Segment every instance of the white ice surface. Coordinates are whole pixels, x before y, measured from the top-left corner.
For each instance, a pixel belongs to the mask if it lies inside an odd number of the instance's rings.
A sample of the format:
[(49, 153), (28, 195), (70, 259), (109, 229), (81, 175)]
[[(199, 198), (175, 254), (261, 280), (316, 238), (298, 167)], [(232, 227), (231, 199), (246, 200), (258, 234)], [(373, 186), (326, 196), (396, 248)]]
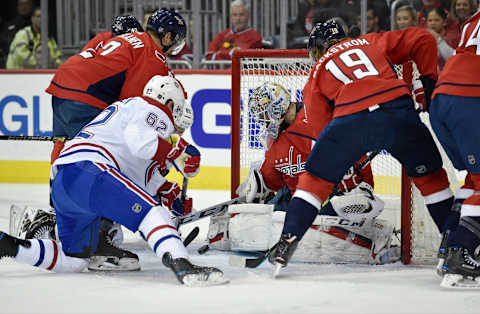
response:
[[(276, 280), (271, 279), (271, 267), (267, 262), (252, 271), (228, 266), (228, 254), (210, 251), (203, 255), (195, 253), (206, 233), (209, 219), (204, 219), (199, 225), (201, 229), (200, 237), (189, 247), (193, 263), (214, 265), (222, 269), (231, 281), (227, 285), (204, 288), (187, 288), (177, 282), (170, 270), (165, 268), (140, 237), (127, 231), (125, 247), (137, 253), (141, 259), (142, 270), (138, 272), (122, 273), (104, 273), (56, 274), (26, 265), (15, 264), (11, 259), (0, 260), (0, 313), (480, 313), (480, 292), (442, 290), (432, 267), (417, 267), (398, 264), (384, 266), (346, 265), (290, 264)], [(48, 187), (44, 185), (30, 185), (0, 184), (0, 230), (7, 230), (10, 204), (48, 204)], [(229, 193), (214, 191), (190, 191), (197, 209), (229, 199)], [(182, 231), (184, 237), (195, 224), (185, 225)]]

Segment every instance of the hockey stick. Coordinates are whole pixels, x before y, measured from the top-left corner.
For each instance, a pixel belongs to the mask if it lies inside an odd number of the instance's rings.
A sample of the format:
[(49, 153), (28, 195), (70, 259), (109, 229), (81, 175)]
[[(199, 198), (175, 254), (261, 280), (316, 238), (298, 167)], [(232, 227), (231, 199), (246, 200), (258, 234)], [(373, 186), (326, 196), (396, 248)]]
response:
[[(237, 265), (249, 268), (256, 268), (261, 264), (272, 254), (276, 247), (277, 243), (271, 248), (256, 258), (247, 258), (238, 256), (231, 258), (234, 266)], [(356, 171), (359, 172), (367, 166), (382, 150), (378, 150), (373, 152), (369, 155), (357, 166), (355, 168)], [(333, 188), (332, 192), (322, 204), (322, 206), (319, 210), (320, 213), (321, 209), (328, 204), (334, 195), (335, 196), (340, 190), (340, 185), (338, 184)]]
[(198, 236), (199, 232), (199, 228), (197, 225), (187, 236), (184, 240), (183, 243), (184, 246), (186, 247)]
[(237, 197), (237, 198), (218, 204), (209, 207), (204, 209), (184, 216), (179, 218), (178, 225), (180, 225), (196, 221), (202, 218), (218, 214), (223, 213), (227, 211), (229, 205), (237, 204), (245, 202), (245, 197)]
[(8, 135), (0, 135), (0, 140), (16, 140), (37, 141), (64, 141), (68, 139), (66, 137), (56, 136), (38, 136)]

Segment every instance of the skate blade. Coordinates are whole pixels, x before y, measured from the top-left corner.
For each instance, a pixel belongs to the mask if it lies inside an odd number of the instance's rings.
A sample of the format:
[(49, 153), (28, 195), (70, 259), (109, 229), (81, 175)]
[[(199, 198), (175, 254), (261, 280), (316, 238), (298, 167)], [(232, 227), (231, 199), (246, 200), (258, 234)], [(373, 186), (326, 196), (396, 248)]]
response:
[(439, 277), (443, 277), (445, 273), (445, 270), (444, 272), (443, 267), (445, 260), (444, 258), (439, 258), (438, 261), (436, 268), (436, 273)]
[(198, 274), (194, 274), (186, 275), (183, 279), (182, 281), (185, 286), (190, 287), (203, 287), (219, 285), (225, 284), (229, 283), (229, 279), (225, 278), (223, 273), (219, 272), (214, 272), (210, 274), (209, 274), (207, 278), (206, 279), (204, 275), (199, 276)]
[(464, 279), (462, 275), (454, 274), (445, 274), (440, 285), (440, 287), (448, 289), (469, 290), (480, 290), (480, 277), (475, 280), (470, 280), (465, 278)]
[(272, 277), (275, 279), (279, 274), (282, 267), (282, 265), (278, 263), (275, 263), (275, 265), (273, 267)]
[(238, 267), (242, 267), (240, 268), (246, 267), (246, 258), (243, 256), (233, 255), (229, 257), (229, 265), (231, 266)]
[(138, 271), (141, 269), (140, 266), (139, 261), (133, 258), (123, 258), (118, 261), (118, 263), (109, 262), (107, 257), (96, 256), (91, 258), (91, 260), (88, 266), (88, 270), (101, 272), (104, 271)]

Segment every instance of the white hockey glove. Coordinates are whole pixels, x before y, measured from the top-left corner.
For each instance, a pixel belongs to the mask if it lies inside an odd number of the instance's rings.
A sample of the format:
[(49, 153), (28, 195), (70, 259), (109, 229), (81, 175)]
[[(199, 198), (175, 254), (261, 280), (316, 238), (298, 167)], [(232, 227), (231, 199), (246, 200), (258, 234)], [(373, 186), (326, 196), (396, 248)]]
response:
[(241, 197), (245, 197), (247, 203), (264, 203), (266, 198), (273, 192), (266, 186), (264, 182), (263, 177), (259, 169), (251, 168), (248, 176), (246, 180), (237, 188), (236, 193)]
[(367, 182), (361, 182), (355, 189), (340, 196), (336, 196), (331, 199), (331, 203), (336, 213), (342, 217), (357, 222), (364, 220), (374, 219), (376, 217), (380, 215), (384, 208), (384, 201), (373, 194), (373, 189)]

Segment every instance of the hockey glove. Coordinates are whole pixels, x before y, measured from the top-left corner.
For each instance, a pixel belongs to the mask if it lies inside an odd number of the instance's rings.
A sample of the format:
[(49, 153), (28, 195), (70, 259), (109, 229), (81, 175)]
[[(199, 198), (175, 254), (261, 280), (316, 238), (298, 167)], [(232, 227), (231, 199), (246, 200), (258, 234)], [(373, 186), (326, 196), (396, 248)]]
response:
[(437, 81), (432, 78), (427, 76), (422, 76), (424, 77), (420, 77), (424, 90), (424, 94), (425, 104), (424, 108), (422, 108), (422, 111), (428, 111), (430, 106), (431, 98), (432, 95)]
[(157, 191), (157, 193), (163, 205), (166, 206), (171, 212), (173, 209), (173, 205), (175, 201), (178, 197), (181, 191), (179, 185), (175, 182), (165, 181), (165, 182)]
[(246, 181), (241, 184), (238, 188), (236, 192), (240, 197), (245, 197), (247, 203), (264, 203), (266, 199), (272, 192), (265, 184), (260, 170), (251, 168), (248, 176)]
[(339, 184), (340, 194), (339, 192), (340, 196), (342, 194), (350, 191), (357, 187), (359, 183), (363, 181), (363, 179), (361, 173), (359, 172), (352, 166), (348, 170)]
[(201, 156), (200, 151), (194, 146), (192, 145), (188, 145), (184, 152), (190, 156), (184, 162), (184, 166), (183, 171), (186, 175), (188, 177), (192, 177), (196, 176), (199, 172), (200, 168), (200, 164)]
[(179, 198), (178, 198), (176, 199), (175, 199), (170, 209), (170, 211), (174, 216), (178, 217), (186, 215), (192, 212), (192, 198), (189, 198), (185, 199), (185, 203), (183, 205)]
[(416, 105), (416, 109), (419, 111), (426, 111), (425, 95), (423, 86), (421, 81), (420, 80), (417, 80), (413, 81), (413, 88), (412, 92)]

